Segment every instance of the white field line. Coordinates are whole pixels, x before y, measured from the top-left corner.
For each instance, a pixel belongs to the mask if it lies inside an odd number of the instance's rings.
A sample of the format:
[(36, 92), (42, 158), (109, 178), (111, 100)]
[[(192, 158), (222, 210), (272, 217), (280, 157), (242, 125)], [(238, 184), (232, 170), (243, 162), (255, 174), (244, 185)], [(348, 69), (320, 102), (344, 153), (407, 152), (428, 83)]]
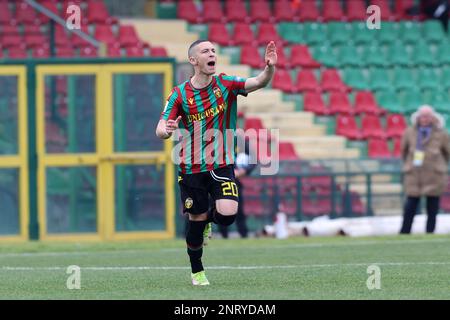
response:
[[(357, 267), (366, 267), (370, 265), (385, 266), (398, 266), (421, 265), (429, 266), (430, 265), (450, 265), (450, 261), (436, 262), (428, 261), (430, 262), (376, 262), (358, 263), (336, 264), (314, 264), (292, 265), (279, 265), (257, 266), (211, 266), (206, 268), (206, 270), (257, 270), (278, 269), (319, 268)], [(190, 267), (184, 266), (88, 266), (86, 267), (80, 267), (80, 270), (99, 271), (136, 271), (159, 270), (190, 270)], [(2, 266), (0, 270), (5, 271), (52, 271), (67, 270), (67, 267), (56, 266), (50, 267), (32, 267), (10, 266)]]
[[(288, 248), (299, 248), (342, 247), (353, 246), (386, 245), (419, 244), (417, 243), (443, 243), (450, 242), (450, 238), (446, 239), (423, 239), (405, 240), (365, 241), (349, 241), (334, 243), (297, 243), (282, 244), (283, 240), (276, 244), (270, 245), (258, 245), (249, 247), (249, 249), (255, 249)], [(4, 257), (41, 257), (83, 255), (106, 255), (129, 254), (138, 254), (158, 252), (176, 252), (181, 251), (186, 252), (184, 246), (179, 248), (164, 248), (160, 249), (156, 248), (145, 248), (137, 250), (120, 250), (98, 251), (80, 251), (58, 252), (35, 252), (13, 253), (0, 253), (0, 259)], [(236, 246), (226, 246), (214, 248), (211, 244), (207, 249), (221, 250), (236, 249)]]

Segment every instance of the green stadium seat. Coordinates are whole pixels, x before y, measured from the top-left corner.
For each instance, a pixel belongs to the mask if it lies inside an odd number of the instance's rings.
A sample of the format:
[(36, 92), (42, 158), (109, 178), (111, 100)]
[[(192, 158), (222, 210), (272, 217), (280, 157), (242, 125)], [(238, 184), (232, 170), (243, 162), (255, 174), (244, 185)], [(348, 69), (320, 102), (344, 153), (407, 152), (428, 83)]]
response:
[(393, 22), (382, 21), (381, 25), (381, 29), (378, 30), (376, 29), (373, 30), (377, 33), (376, 34), (379, 43), (386, 44), (390, 44), (394, 42), (398, 39), (398, 31), (397, 24)]
[(372, 30), (368, 29), (366, 23), (364, 22), (353, 22), (352, 25), (352, 39), (357, 45), (364, 44), (368, 44), (372, 42), (374, 38), (376, 30)]
[(399, 42), (397, 42), (388, 47), (388, 55), (390, 64), (395, 66), (396, 65), (409, 66), (411, 63), (408, 51), (406, 49), (403, 43)]
[(318, 23), (304, 23), (303, 33), (306, 43), (311, 44), (321, 44), (325, 42), (326, 40), (327, 26), (326, 24)]
[(424, 103), (422, 97), (421, 92), (419, 91), (415, 88), (411, 89), (410, 89), (403, 91), (400, 95), (400, 103), (403, 105), (405, 113), (410, 114), (413, 112), (417, 111), (418, 108)]
[(313, 56), (315, 60), (325, 65), (325, 66), (335, 68), (339, 66), (338, 59), (337, 61), (336, 55), (333, 51), (332, 47), (324, 46), (320, 45), (322, 46), (317, 46), (313, 48)]
[(441, 76), (441, 80), (440, 82), (442, 87), (446, 89), (449, 89), (450, 87), (450, 67), (447, 67), (442, 71)]
[(387, 110), (392, 113), (403, 113), (404, 111), (403, 107), (399, 100), (397, 93), (393, 90), (383, 90), (385, 91), (380, 91), (376, 93), (376, 97), (379, 105), (383, 108)]
[(345, 46), (341, 46), (338, 50), (338, 59), (340, 66), (351, 66), (362, 67), (364, 64), (359, 53), (356, 47), (351, 45), (343, 45)]
[(373, 45), (369, 46), (365, 46), (363, 50), (362, 58), (366, 66), (386, 67), (389, 65), (389, 61), (386, 58), (385, 54), (380, 46), (376, 45)]
[(402, 38), (403, 42), (410, 44), (414, 44), (417, 40), (422, 38), (421, 30), (420, 25), (419, 23), (410, 21), (406, 21), (404, 22), (400, 22), (399, 25), (399, 36)]
[(436, 59), (438, 64), (443, 64), (450, 65), (450, 40), (446, 42), (442, 42), (437, 48)]
[(428, 20), (423, 23), (422, 27), (423, 31), (423, 36), (428, 42), (435, 43), (439, 43), (446, 39), (446, 35), (443, 29), (441, 22), (436, 20)]
[(347, 23), (337, 22), (330, 22), (328, 25), (328, 39), (333, 45), (346, 43), (352, 38), (351, 35), (351, 28)]
[(371, 70), (369, 78), (370, 80), (370, 88), (375, 91), (380, 90), (389, 90), (392, 86), (391, 82), (388, 80), (390, 79), (389, 74), (387, 69), (381, 68), (376, 68)]
[(344, 82), (351, 87), (360, 90), (366, 90), (370, 89), (369, 83), (368, 82), (363, 73), (361, 68), (347, 68), (345, 69), (344, 70)]
[(412, 63), (416, 65), (422, 65), (431, 66), (436, 64), (437, 62), (432, 52), (431, 53), (430, 45), (427, 43), (423, 41), (419, 41), (414, 47), (412, 51), (414, 53), (411, 55), (412, 61)]
[(431, 97), (432, 98), (430, 103), (438, 112), (443, 113), (449, 113), (450, 111), (450, 95), (448, 91), (436, 91), (432, 92)]
[(416, 84), (414, 78), (414, 76), (411, 70), (407, 68), (396, 68), (394, 71), (393, 82), (394, 86), (397, 90), (408, 89), (416, 88)]
[(423, 68), (418, 71), (417, 79), (417, 83), (418, 85), (422, 90), (427, 89), (433, 89), (439, 87), (439, 79), (434, 69), (430, 68)]
[(281, 37), (286, 40), (292, 43), (304, 43), (305, 39), (301, 36), (298, 35), (303, 35), (303, 24), (290, 22), (283, 22), (278, 25), (278, 32)]

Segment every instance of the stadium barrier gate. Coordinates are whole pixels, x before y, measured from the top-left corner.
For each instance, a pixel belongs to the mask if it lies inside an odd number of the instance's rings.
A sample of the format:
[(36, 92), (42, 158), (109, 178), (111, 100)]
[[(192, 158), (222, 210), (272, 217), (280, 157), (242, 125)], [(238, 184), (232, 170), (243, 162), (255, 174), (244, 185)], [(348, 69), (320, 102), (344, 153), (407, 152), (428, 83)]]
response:
[(0, 61), (0, 242), (35, 240), (57, 241), (158, 239), (173, 238), (175, 234), (175, 182), (174, 167), (171, 163), (171, 140), (162, 141), (155, 136), (156, 125), (165, 100), (174, 84), (175, 61), (169, 58), (153, 59), (148, 58), (122, 59), (64, 59)]

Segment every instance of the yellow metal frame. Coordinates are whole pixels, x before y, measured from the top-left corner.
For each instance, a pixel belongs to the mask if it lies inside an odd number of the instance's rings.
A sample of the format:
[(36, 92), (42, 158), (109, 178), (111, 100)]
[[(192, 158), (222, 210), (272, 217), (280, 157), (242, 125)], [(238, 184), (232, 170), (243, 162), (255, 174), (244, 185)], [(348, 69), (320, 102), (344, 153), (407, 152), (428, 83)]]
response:
[[(164, 73), (164, 95), (168, 96), (172, 87), (173, 79), (172, 65), (168, 63), (142, 63), (137, 64), (123, 63), (124, 64), (38, 66), (36, 71), (37, 79), (36, 99), (37, 103), (37, 147), (39, 156), (38, 175), (38, 188), (40, 239), (47, 240), (80, 241), (161, 239), (173, 238), (175, 234), (175, 224), (174, 167), (171, 160), (171, 141), (165, 141), (165, 152), (135, 152), (115, 153), (113, 137), (113, 89), (112, 78), (114, 74)], [(50, 155), (45, 153), (45, 123), (44, 76), (49, 75), (63, 75), (66, 74), (74, 75), (96, 74), (96, 153), (88, 154), (80, 154)], [(46, 226), (46, 184), (45, 169), (50, 166), (96, 166), (97, 170), (97, 233), (85, 234), (48, 234)], [(114, 186), (115, 178), (114, 164), (165, 164), (166, 206), (166, 231), (149, 231), (115, 232)]]
[(27, 165), (28, 161), (27, 126), (27, 96), (26, 92), (27, 88), (26, 73), (26, 68), (22, 66), (2, 66), (0, 69), (0, 76), (17, 76), (18, 78), (17, 88), (18, 98), (18, 154), (16, 155), (0, 156), (0, 168), (19, 168), (19, 214), (20, 232), (18, 235), (4, 236), (0, 236), (0, 242), (9, 242), (24, 241), (28, 240), (29, 208), (28, 173), (28, 169)]

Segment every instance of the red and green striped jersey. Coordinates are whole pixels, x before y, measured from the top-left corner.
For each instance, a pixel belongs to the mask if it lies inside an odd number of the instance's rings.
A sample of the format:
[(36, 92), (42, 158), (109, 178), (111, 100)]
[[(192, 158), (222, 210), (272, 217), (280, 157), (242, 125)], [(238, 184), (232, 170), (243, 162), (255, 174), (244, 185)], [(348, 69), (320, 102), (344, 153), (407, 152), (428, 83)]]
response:
[[(182, 117), (179, 125), (179, 129), (185, 129), (185, 141), (181, 148), (179, 169), (182, 173), (190, 174), (210, 171), (234, 163), (235, 155), (234, 145), (237, 116), (237, 98), (239, 94), (246, 96), (245, 87), (245, 79), (234, 76), (229, 76), (222, 74), (213, 76), (211, 83), (207, 86), (201, 89), (194, 88), (189, 80), (173, 88), (160, 119), (169, 120), (175, 120), (178, 116)], [(214, 157), (214, 161), (210, 160)]]

